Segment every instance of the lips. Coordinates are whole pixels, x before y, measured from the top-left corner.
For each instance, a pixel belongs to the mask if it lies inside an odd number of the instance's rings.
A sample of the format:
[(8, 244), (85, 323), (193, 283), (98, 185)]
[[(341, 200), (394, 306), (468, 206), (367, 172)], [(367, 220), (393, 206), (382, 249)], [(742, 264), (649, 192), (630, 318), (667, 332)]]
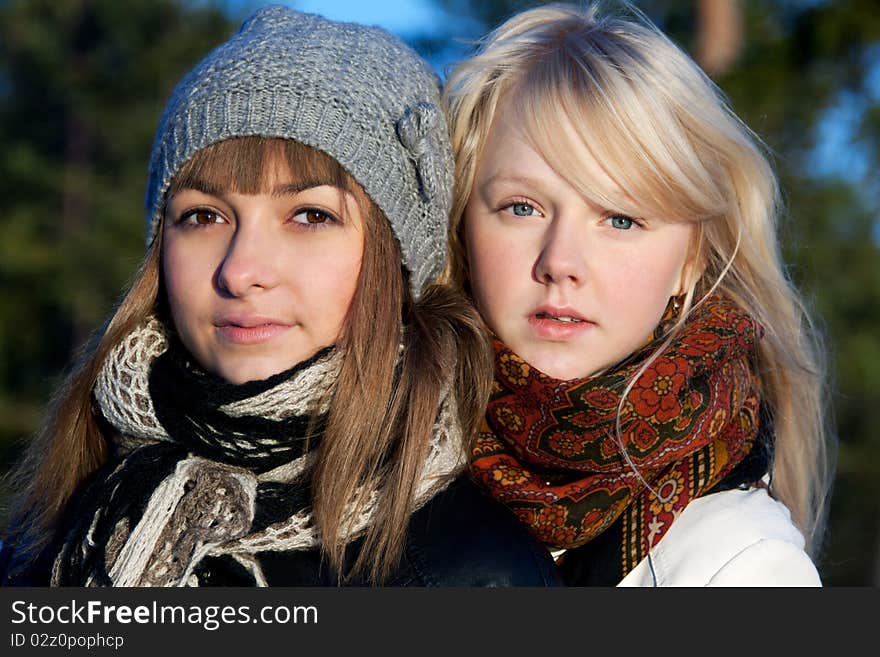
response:
[(590, 320), (571, 308), (544, 305), (536, 309), (530, 316), (540, 320), (545, 320), (556, 321), (562, 323), (578, 323), (585, 322), (592, 323)]
[(546, 319), (564, 323), (577, 323), (586, 321), (582, 319), (569, 316), (556, 316), (544, 313), (539, 313), (535, 316), (539, 319)]
[(233, 344), (246, 345), (259, 344), (270, 340), (288, 331), (293, 325), (289, 323), (269, 317), (256, 315), (236, 315), (220, 317), (215, 322), (218, 332), (223, 339)]
[(528, 315), (528, 322), (534, 331), (537, 337), (543, 340), (558, 341), (565, 341), (576, 338), (595, 327), (595, 323), (578, 312), (571, 308), (549, 306), (545, 305), (538, 308)]
[(214, 324), (220, 327), (231, 326), (245, 328), (252, 328), (265, 325), (274, 325), (289, 326), (289, 323), (272, 317), (255, 314), (231, 314), (217, 317)]

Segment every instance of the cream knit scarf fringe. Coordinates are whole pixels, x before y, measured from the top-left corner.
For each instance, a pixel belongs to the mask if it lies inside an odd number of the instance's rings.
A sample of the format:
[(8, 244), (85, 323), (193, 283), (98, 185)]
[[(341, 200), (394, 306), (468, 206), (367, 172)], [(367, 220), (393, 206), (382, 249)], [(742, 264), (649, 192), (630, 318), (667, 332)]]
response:
[[(251, 573), (257, 585), (267, 585), (256, 554), (263, 551), (292, 551), (318, 548), (320, 541), (309, 506), (258, 531), (251, 531), (256, 506), (258, 485), (266, 482), (291, 483), (299, 479), (314, 465), (314, 450), (259, 475), (252, 468), (238, 467), (188, 453), (153, 491), (142, 515), (132, 528), (124, 517), (118, 521), (105, 548), (103, 569), (114, 586), (178, 586), (199, 585), (194, 570), (204, 558), (228, 554)], [(140, 447), (174, 441), (158, 420), (149, 391), (150, 368), (154, 360), (168, 349), (168, 340), (161, 322), (154, 317), (123, 340), (109, 356), (98, 377), (94, 395), (105, 418), (121, 433), (120, 448), (128, 457)], [(325, 414), (344, 354), (335, 348), (282, 382), (257, 395), (219, 408), (230, 417), (256, 416), (277, 420), (315, 412)], [(466, 463), (453, 395), (446, 394), (440, 405), (429, 452), (415, 494), (415, 511), (441, 490)], [(109, 509), (102, 505), (93, 516), (88, 531), (78, 546), (64, 546), (53, 567), (53, 585), (72, 583), (64, 581), (64, 559), (70, 547), (84, 554), (95, 547), (92, 534)], [(370, 525), (380, 496), (378, 486), (370, 491), (362, 508), (349, 510), (347, 539), (354, 539)], [(99, 585), (106, 582), (92, 572), (79, 585)], [(270, 437), (260, 440), (259, 448), (271, 451), (278, 440)], [(234, 447), (244, 448), (234, 436), (220, 437)], [(114, 472), (125, 466), (126, 455)]]

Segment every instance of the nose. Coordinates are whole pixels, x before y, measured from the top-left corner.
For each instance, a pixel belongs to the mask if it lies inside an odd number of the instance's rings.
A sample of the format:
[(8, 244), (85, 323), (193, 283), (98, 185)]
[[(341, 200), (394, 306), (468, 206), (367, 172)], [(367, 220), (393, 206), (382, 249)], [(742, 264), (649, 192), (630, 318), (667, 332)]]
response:
[(279, 283), (279, 264), (274, 256), (275, 248), (270, 235), (265, 234), (256, 227), (241, 222), (230, 239), (216, 274), (216, 284), (221, 291), (233, 297), (242, 297), (259, 290), (271, 289)]
[(536, 281), (545, 285), (569, 283), (578, 286), (584, 281), (586, 264), (582, 232), (584, 227), (570, 217), (556, 217), (547, 227), (539, 255), (534, 266), (533, 275)]

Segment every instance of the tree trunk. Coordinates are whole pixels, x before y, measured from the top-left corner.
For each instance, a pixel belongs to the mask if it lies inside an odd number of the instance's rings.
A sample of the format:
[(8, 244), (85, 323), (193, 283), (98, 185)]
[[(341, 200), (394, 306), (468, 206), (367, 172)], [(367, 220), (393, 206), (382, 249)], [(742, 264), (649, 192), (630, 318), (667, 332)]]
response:
[(707, 73), (714, 76), (723, 73), (731, 67), (740, 51), (743, 43), (743, 26), (742, 9), (739, 0), (699, 0), (697, 7), (697, 30), (696, 59)]

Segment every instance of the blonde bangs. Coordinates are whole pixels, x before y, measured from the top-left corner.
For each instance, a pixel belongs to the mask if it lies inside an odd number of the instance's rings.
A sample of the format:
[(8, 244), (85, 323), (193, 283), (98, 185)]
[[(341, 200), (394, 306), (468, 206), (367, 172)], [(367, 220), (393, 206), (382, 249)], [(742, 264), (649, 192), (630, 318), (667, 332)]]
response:
[[(586, 198), (605, 207), (638, 216), (648, 207), (665, 219), (677, 221), (702, 221), (725, 215), (730, 209), (730, 191), (719, 186), (720, 166), (716, 150), (704, 148), (708, 141), (694, 138), (701, 131), (692, 110), (657, 94), (656, 61), (646, 61), (636, 49), (607, 38), (600, 30), (586, 34), (582, 31), (562, 31), (558, 47), (533, 60), (533, 65), (509, 82), (502, 98), (505, 110), (512, 113), (532, 145), (544, 160)], [(606, 189), (585, 173), (578, 151), (584, 147), (614, 182), (618, 189)], [(671, 65), (665, 58), (661, 68), (668, 69)], [(663, 88), (676, 87), (676, 80)], [(699, 96), (691, 89), (688, 96)]]

